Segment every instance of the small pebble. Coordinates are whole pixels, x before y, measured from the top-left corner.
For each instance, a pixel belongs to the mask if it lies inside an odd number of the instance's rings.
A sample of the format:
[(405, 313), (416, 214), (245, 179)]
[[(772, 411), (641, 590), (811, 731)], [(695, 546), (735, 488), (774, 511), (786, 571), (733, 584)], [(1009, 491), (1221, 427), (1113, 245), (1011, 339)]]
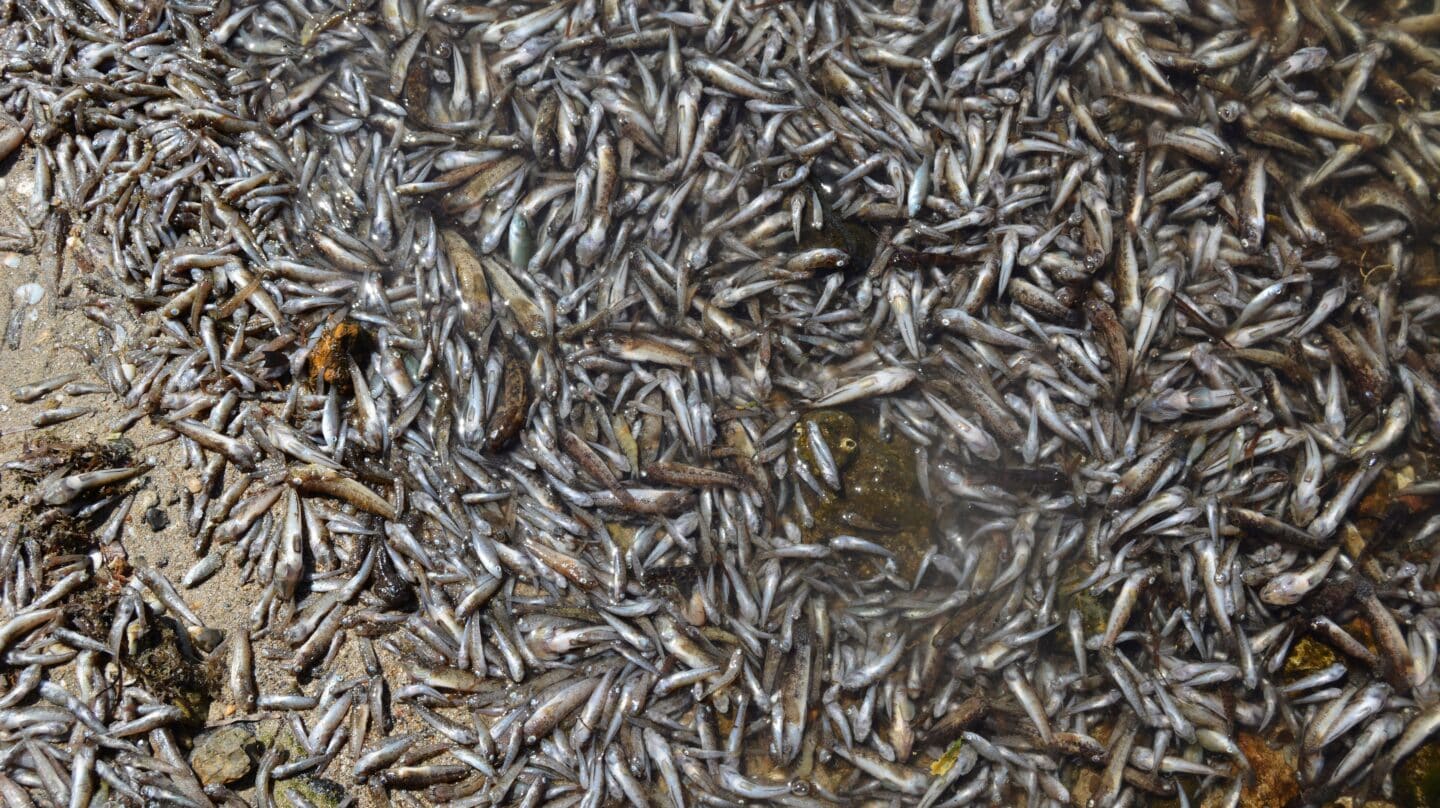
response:
[[(15, 288), (14, 299), (17, 303), (29, 306), (35, 305), (43, 299), (45, 292), (44, 288), (38, 283), (27, 283)], [(10, 258), (6, 263), (12, 268), (18, 267), (18, 256), (13, 256), (14, 263), (10, 264)]]
[(155, 507), (151, 507), (145, 513), (144, 518), (146, 523), (153, 531), (158, 532), (165, 529), (169, 525), (170, 521), (169, 517), (165, 511)]

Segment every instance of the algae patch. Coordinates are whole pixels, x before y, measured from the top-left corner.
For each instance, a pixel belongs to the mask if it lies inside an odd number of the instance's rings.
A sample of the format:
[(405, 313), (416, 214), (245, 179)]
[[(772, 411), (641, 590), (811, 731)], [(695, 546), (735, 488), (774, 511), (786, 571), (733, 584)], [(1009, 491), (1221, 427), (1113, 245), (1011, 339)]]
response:
[[(275, 789), (276, 795), (274, 802), (277, 808), (298, 808), (306, 804), (320, 808), (335, 808), (346, 799), (347, 793), (344, 787), (335, 781), (319, 777), (303, 776), (298, 778), (278, 784)], [(304, 802), (297, 801), (290, 796), (292, 789)]]
[(1394, 795), (1396, 803), (1403, 808), (1423, 808), (1440, 805), (1440, 742), (1433, 741), (1424, 745), (1401, 763), (1394, 773)]
[(1295, 642), (1286, 658), (1281, 671), (1281, 682), (1288, 684), (1328, 667), (1338, 661), (1338, 655), (1330, 646), (1312, 637), (1306, 636), (1300, 638)]
[(179, 708), (186, 723), (199, 724), (206, 719), (209, 705), (219, 688), (219, 678), (203, 660), (193, 658), (186, 653), (187, 641), (180, 636), (173, 619), (150, 619), (145, 630), (131, 640), (129, 652), (124, 657), (125, 666), (153, 695)]
[[(809, 425), (814, 422), (840, 471), (841, 491), (824, 490), (820, 495), (806, 488), (804, 496), (814, 524), (803, 533), (806, 542), (826, 541), (837, 535), (853, 535), (878, 543), (894, 554), (899, 574), (907, 579), (915, 574), (922, 558), (934, 544), (935, 505), (925, 496), (918, 474), (915, 446), (898, 436), (883, 437), (877, 416), (840, 410), (822, 410), (807, 414), (795, 426), (795, 450), (798, 460), (806, 464), (816, 479), (820, 479), (809, 437)], [(860, 574), (873, 574), (876, 570), (874, 558), (860, 557), (855, 562)]]

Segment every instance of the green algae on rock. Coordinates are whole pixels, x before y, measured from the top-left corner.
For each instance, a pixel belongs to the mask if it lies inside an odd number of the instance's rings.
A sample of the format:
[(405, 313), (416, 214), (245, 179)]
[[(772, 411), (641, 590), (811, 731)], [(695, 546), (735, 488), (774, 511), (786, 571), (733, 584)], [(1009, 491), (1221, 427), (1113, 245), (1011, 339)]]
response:
[[(311, 776), (303, 776), (275, 784), (275, 804), (277, 808), (301, 808), (306, 804), (320, 808), (335, 808), (345, 800), (348, 794), (345, 788), (334, 780)], [(304, 802), (292, 798), (289, 793), (292, 789)]]
[[(915, 446), (898, 436), (882, 437), (878, 417), (864, 411), (820, 410), (804, 415), (795, 427), (795, 456), (819, 476), (809, 436), (809, 424), (815, 424), (841, 472), (841, 491), (806, 492), (806, 504), (813, 518), (813, 525), (802, 532), (807, 542), (825, 541), (837, 535), (854, 535), (878, 543), (895, 555), (898, 573), (905, 578), (913, 576), (926, 552), (933, 546), (934, 505), (925, 495), (918, 475)], [(863, 575), (876, 572), (874, 559), (857, 558), (856, 567)]]
[(1433, 741), (1424, 745), (1399, 764), (1393, 775), (1395, 801), (1402, 808), (1429, 808), (1440, 804), (1440, 741)]

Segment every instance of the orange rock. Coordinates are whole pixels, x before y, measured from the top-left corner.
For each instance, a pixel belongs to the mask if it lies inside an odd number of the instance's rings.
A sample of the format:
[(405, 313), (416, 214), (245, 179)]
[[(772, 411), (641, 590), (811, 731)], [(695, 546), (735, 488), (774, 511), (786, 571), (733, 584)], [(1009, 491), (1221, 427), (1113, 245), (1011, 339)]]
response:
[(357, 347), (363, 333), (360, 327), (352, 322), (344, 321), (325, 331), (309, 357), (308, 368), (309, 381), (312, 387), (318, 387), (322, 379), (327, 385), (344, 384), (348, 381), (348, 358)]
[(1284, 748), (1274, 748), (1264, 739), (1254, 734), (1241, 732), (1237, 740), (1240, 748), (1253, 768), (1253, 773), (1242, 792), (1241, 805), (1247, 808), (1270, 808), (1287, 805), (1301, 793), (1297, 775), (1297, 762), (1293, 758), (1292, 750)]

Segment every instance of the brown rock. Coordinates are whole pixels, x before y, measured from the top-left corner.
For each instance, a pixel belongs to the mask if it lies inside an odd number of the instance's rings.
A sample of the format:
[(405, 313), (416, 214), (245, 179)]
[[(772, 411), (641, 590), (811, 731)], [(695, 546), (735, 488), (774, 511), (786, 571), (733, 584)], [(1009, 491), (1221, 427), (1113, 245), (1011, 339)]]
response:
[(244, 777), (250, 772), (252, 765), (252, 750), (258, 749), (259, 745), (255, 736), (240, 726), (227, 726), (201, 735), (197, 738), (191, 757), (191, 765), (202, 783), (206, 785), (231, 783)]

